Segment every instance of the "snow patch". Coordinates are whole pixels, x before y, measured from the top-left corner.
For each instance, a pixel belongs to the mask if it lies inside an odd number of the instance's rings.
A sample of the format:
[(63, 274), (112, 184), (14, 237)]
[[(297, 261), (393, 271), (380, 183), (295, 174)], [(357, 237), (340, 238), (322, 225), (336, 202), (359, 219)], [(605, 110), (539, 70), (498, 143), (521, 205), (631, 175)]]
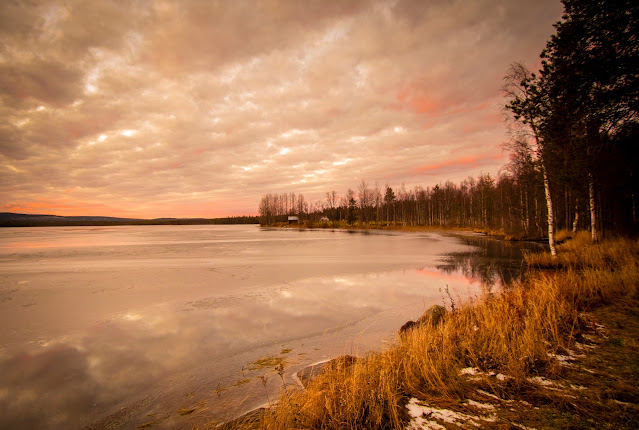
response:
[(468, 399), (466, 403), (467, 404), (470, 406), (476, 407), (482, 409), (486, 409), (490, 410), (494, 409), (494, 406), (490, 404), (477, 402), (470, 399)]
[[(460, 370), (460, 375), (467, 375), (471, 376), (470, 380), (474, 381), (479, 380), (481, 375), (485, 375), (487, 374), (476, 368), (469, 367)], [(499, 373), (491, 372), (487, 375), (489, 376), (494, 377), (503, 382), (504, 381), (512, 377)]]
[(500, 401), (503, 399), (501, 399), (497, 396), (493, 394), (487, 392), (483, 390), (478, 389), (477, 392), (485, 396), (492, 398), (496, 400)]
[(537, 376), (529, 378), (528, 377), (528, 381), (541, 386), (550, 387), (555, 386), (555, 384), (551, 381), (543, 377)]
[(565, 366), (572, 366), (573, 364), (572, 362), (586, 357), (586, 354), (580, 354), (572, 350), (568, 350), (567, 353), (568, 355), (559, 354), (547, 353), (547, 357), (554, 358), (559, 362), (560, 365)]
[(595, 346), (593, 345), (584, 344), (582, 343), (576, 342), (575, 345), (578, 349), (582, 350), (587, 349), (595, 349)]
[(494, 374), (494, 375), (498, 380), (502, 382), (506, 380), (511, 378), (511, 377), (500, 373), (498, 374)]
[(515, 423), (513, 421), (512, 425), (518, 428), (525, 430), (536, 430), (535, 428), (529, 427), (521, 424)]
[[(434, 429), (444, 429), (444, 427), (433, 420), (439, 420), (449, 424), (470, 424), (476, 427), (481, 427), (480, 423), (475, 421), (476, 417), (445, 409), (439, 409), (423, 405), (415, 398), (411, 398), (406, 406), (410, 416), (412, 418), (407, 428), (411, 430)], [(493, 417), (488, 418), (493, 420)], [(484, 418), (479, 418), (483, 420)]]
[(576, 352), (572, 350), (568, 350), (568, 353), (571, 359), (574, 360), (585, 358), (586, 358), (586, 355), (584, 354), (579, 354)]

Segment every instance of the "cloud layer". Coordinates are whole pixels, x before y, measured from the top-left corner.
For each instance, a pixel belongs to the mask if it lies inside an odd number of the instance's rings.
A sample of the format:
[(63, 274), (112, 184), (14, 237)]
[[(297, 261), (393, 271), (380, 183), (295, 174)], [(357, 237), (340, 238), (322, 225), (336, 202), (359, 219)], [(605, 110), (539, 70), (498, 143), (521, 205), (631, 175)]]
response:
[(557, 0), (529, 1), (488, 0), (470, 1), (232, 1), (136, 1), (118, 2), (96, 0), (67, 2), (60, 1), (4, 2), (0, 7), (0, 191), (1, 211), (153, 217), (208, 217), (255, 213), (260, 196), (268, 192), (303, 192), (309, 200), (320, 199), (327, 190), (343, 192), (365, 178), (369, 183), (429, 186), (449, 179), (455, 181), (483, 172), (496, 173), (503, 162), (500, 145), (506, 137), (501, 112), (501, 80), (511, 62), (521, 60), (533, 68), (563, 9)]

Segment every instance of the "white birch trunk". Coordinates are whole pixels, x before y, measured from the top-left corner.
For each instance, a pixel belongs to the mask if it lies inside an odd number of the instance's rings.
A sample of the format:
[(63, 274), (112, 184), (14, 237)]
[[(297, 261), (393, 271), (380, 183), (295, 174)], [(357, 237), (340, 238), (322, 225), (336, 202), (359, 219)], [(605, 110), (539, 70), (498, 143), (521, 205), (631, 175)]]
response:
[(543, 178), (545, 196), (547, 207), (548, 235), (549, 245), (552, 257), (557, 255), (555, 239), (554, 235), (555, 231), (554, 226), (554, 214), (550, 188), (549, 180), (542, 152), (542, 147), (536, 125), (531, 115), (530, 118), (530, 124), (536, 144), (536, 149), (539, 156)]
[(598, 242), (598, 235), (596, 225), (596, 212), (595, 201), (594, 184), (594, 180), (591, 172), (589, 175), (589, 200), (591, 223), (591, 228), (592, 242), (594, 243)]
[(545, 166), (542, 160), (542, 171), (543, 175), (544, 189), (548, 212), (548, 237), (550, 250), (552, 256), (556, 256), (557, 254), (555, 239), (554, 234), (554, 215), (549, 183), (549, 180)]

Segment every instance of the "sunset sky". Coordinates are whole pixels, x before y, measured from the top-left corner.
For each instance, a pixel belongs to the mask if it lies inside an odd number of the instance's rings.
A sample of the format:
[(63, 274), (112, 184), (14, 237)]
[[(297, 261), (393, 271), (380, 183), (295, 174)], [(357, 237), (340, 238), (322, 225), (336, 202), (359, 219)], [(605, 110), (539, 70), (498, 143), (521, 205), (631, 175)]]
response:
[(539, 64), (539, 55), (563, 11), (559, 0), (275, 1), (177, 1), (12, 1), (0, 2), (0, 212), (152, 217), (213, 217), (256, 213), (260, 197), (267, 192), (302, 192), (309, 201), (320, 200), (331, 189), (343, 194), (364, 179), (371, 185), (426, 186), (485, 173), (496, 174), (508, 159), (500, 147), (507, 138), (503, 117), (502, 79), (512, 61), (521, 61), (534, 70)]

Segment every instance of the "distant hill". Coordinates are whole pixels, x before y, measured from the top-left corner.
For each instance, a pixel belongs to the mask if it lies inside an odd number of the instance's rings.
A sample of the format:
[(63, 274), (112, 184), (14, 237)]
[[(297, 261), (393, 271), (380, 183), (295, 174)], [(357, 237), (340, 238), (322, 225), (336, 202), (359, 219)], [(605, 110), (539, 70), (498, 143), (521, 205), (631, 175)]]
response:
[(18, 213), (2, 212), (0, 215), (0, 227), (26, 227), (49, 226), (86, 226), (109, 225), (193, 225), (216, 224), (258, 224), (260, 219), (256, 216), (245, 216), (205, 219), (207, 218), (167, 218), (147, 219), (125, 218), (98, 216), (63, 216), (40, 214), (24, 214)]

